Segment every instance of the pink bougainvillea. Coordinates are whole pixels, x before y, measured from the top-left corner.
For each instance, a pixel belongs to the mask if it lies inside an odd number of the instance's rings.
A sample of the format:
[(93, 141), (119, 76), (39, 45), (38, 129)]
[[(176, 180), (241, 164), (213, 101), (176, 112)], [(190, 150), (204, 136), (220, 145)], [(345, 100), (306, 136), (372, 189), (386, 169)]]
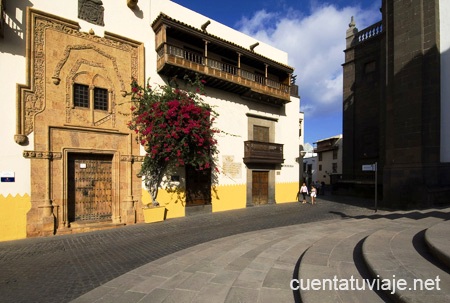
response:
[(204, 81), (197, 78), (193, 81), (185, 77), (187, 89), (180, 89), (173, 80), (167, 85), (152, 88), (149, 84), (142, 86), (134, 79), (131, 84), (131, 90), (132, 106), (130, 107), (131, 117), (128, 127), (137, 134), (137, 140), (144, 148), (147, 153), (141, 169), (141, 173), (151, 194), (153, 204), (157, 204), (156, 199), (159, 185), (166, 170), (171, 166), (180, 166), (189, 165), (198, 170), (208, 169), (214, 166), (214, 162), (217, 151), (217, 142), (214, 135), (220, 131), (212, 126), (218, 114), (200, 98), (204, 91)]

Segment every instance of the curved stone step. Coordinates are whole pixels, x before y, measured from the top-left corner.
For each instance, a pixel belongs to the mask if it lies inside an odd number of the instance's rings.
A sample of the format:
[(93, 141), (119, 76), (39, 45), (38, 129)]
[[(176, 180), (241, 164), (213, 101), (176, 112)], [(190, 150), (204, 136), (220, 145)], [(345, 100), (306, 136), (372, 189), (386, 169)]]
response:
[[(375, 232), (367, 237), (363, 244), (363, 257), (373, 277), (378, 278), (378, 283), (374, 286), (381, 288), (396, 302), (450, 302), (450, 277), (449, 273), (439, 268), (431, 255), (427, 250), (424, 239), (424, 232), (426, 228), (437, 223), (441, 219), (433, 218), (428, 218), (424, 220), (418, 220), (413, 223), (394, 224)], [(388, 287), (394, 284), (394, 288)]]
[[(380, 295), (367, 289), (365, 283), (365, 279), (369, 278), (369, 274), (361, 257), (361, 249), (362, 241), (369, 235), (379, 228), (380, 221), (367, 220), (362, 224), (358, 224), (357, 228), (354, 223), (344, 228), (339, 228), (336, 226), (334, 230), (338, 230), (321, 239), (315, 243), (306, 251), (301, 260), (299, 270), (300, 294), (302, 303), (315, 302), (385, 302), (385, 298), (380, 297)], [(314, 279), (318, 279), (321, 283), (318, 288), (312, 285)], [(362, 290), (355, 290), (358, 288)]]
[(444, 221), (434, 225), (427, 229), (425, 233), (425, 241), (430, 250), (433, 255), (450, 269), (450, 236), (449, 238), (450, 230), (450, 221)]

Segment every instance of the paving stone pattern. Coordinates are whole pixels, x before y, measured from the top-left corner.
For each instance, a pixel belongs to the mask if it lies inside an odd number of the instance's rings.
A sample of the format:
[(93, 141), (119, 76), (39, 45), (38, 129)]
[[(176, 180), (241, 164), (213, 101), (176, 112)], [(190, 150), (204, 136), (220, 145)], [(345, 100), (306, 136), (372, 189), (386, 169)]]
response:
[[(161, 223), (132, 225), (111, 230), (97, 231), (81, 234), (27, 239), (0, 243), (0, 302), (68, 302), (136, 268), (184, 249), (203, 243), (224, 237), (254, 231), (284, 226), (335, 219), (372, 215), (371, 202), (348, 198), (332, 198), (326, 196), (319, 199), (317, 205), (294, 203), (275, 205), (268, 205), (218, 213), (202, 214), (181, 218), (167, 220)], [(196, 275), (189, 283), (201, 284), (210, 278), (208, 275)], [(188, 294), (178, 289), (179, 293), (170, 295), (188, 300)], [(226, 271), (219, 279), (228, 279)], [(250, 271), (247, 275), (254, 278), (255, 273)], [(235, 262), (234, 266), (243, 266)], [(227, 273), (233, 276), (233, 270)], [(271, 275), (278, 275), (275, 270)], [(237, 293), (243, 289), (236, 288)], [(237, 262), (247, 262), (243, 259)]]

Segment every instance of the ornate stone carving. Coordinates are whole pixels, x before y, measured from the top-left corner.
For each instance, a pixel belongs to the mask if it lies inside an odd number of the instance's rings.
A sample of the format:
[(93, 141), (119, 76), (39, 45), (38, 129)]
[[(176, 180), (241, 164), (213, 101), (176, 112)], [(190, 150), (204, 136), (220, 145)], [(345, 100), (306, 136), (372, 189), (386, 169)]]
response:
[[(113, 66), (115, 73), (121, 84), (121, 90), (125, 90), (125, 86), (119, 70), (116, 58), (92, 44), (88, 44), (86, 45), (70, 45), (65, 48), (64, 55), (62, 59), (60, 60), (55, 68), (53, 75), (53, 78), (58, 78), (59, 80), (61, 70), (64, 66), (69, 58), (70, 54), (74, 51), (87, 50), (92, 50), (96, 52), (101, 56), (106, 58), (110, 60)], [(71, 70), (71, 74), (75, 74), (78, 70), (81, 65), (84, 64), (95, 67), (99, 67), (104, 68), (103, 64), (95, 62), (84, 60), (79, 60)], [(137, 61), (137, 57), (132, 59)], [(131, 48), (127, 48), (127, 50), (131, 50)], [(92, 38), (90, 38), (96, 40), (98, 39)], [(132, 54), (135, 55), (135, 53)]]
[(24, 144), (28, 143), (28, 137), (25, 135), (20, 134), (16, 134), (14, 137), (15, 142), (20, 145), (26, 145)]
[(78, 0), (78, 18), (89, 22), (97, 25), (104, 26), (104, 9), (103, 4), (101, 0)]
[[(34, 131), (34, 119), (36, 115), (44, 110), (46, 106), (45, 89), (45, 70), (47, 66), (47, 60), (45, 47), (47, 42), (46, 39), (46, 31), (51, 30), (56, 31), (77, 38), (83, 38), (87, 43), (83, 45), (78, 44), (65, 46), (65, 50), (64, 54), (54, 69), (52, 77), (52, 83), (56, 85), (60, 84), (62, 80), (60, 76), (61, 70), (68, 59), (72, 50), (93, 50), (101, 56), (109, 59), (112, 65), (116, 79), (119, 79), (120, 87), (114, 87), (117, 92), (125, 91), (125, 85), (118, 67), (117, 59), (109, 53), (97, 46), (97, 44), (115, 48), (130, 53), (131, 77), (137, 78), (141, 77), (139, 61), (140, 62), (141, 43), (124, 40), (120, 37), (107, 32), (103, 38), (79, 31), (79, 25), (71, 21), (40, 13), (39, 11), (30, 10), (30, 28), (35, 30), (27, 34), (27, 46), (30, 50), (27, 55), (29, 70), (27, 70), (27, 85), (18, 85), (17, 107), (18, 119), (15, 141), (19, 144), (26, 144), (25, 137)], [(111, 108), (110, 113), (112, 116), (110, 119), (114, 125), (116, 120), (115, 113), (115, 97), (114, 90), (111, 95)], [(71, 113), (72, 109), (68, 101), (66, 108), (67, 123), (71, 122)], [(76, 64), (87, 64), (90, 66), (98, 66), (98, 62), (83, 61)], [(102, 117), (98, 123), (109, 120)], [(108, 67), (101, 67), (104, 69)]]
[(23, 153), (23, 157), (26, 158), (30, 159), (34, 158), (39, 159), (61, 159), (62, 157), (62, 153), (60, 152), (39, 151), (24, 151)]
[(145, 157), (146, 156), (142, 156), (126, 155), (122, 155), (120, 158), (121, 161), (124, 162), (143, 162)]
[(138, 0), (127, 0), (127, 6), (132, 9), (136, 8), (138, 3)]

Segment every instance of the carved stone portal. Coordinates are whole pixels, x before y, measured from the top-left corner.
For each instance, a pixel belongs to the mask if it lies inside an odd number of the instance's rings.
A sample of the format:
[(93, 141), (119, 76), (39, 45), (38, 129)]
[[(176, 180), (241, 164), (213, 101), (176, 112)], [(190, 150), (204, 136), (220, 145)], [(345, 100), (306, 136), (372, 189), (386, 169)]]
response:
[[(134, 203), (139, 203), (142, 190), (142, 180), (136, 176), (140, 166), (137, 162), (140, 156), (138, 144), (134, 144), (134, 134), (126, 127), (129, 117), (124, 113), (128, 113), (130, 101), (119, 92), (127, 90), (123, 79), (135, 78), (143, 82), (144, 74), (144, 51), (143, 44), (108, 33), (101, 37), (79, 31), (78, 23), (29, 8), (27, 18), (27, 57), (26, 84), (18, 85), (17, 105), (16, 142), (27, 145), (27, 135), (33, 133), (33, 141), (23, 153), (23, 157), (30, 160), (31, 207), (27, 214), (27, 237), (82, 231), (76, 228), (77, 224), (85, 223), (101, 212), (101, 224), (134, 224), (141, 208), (134, 210)], [(75, 106), (73, 88), (75, 83), (90, 88), (88, 106)], [(96, 87), (103, 89), (106, 108), (96, 108), (94, 101)], [(96, 180), (85, 181), (90, 162), (97, 162)], [(77, 208), (79, 200), (94, 206), (88, 214)], [(74, 183), (77, 171), (82, 171), (80, 179), (87, 184)], [(106, 202), (100, 207), (95, 206), (97, 197)], [(122, 155), (131, 157), (129, 162), (119, 160)]]

